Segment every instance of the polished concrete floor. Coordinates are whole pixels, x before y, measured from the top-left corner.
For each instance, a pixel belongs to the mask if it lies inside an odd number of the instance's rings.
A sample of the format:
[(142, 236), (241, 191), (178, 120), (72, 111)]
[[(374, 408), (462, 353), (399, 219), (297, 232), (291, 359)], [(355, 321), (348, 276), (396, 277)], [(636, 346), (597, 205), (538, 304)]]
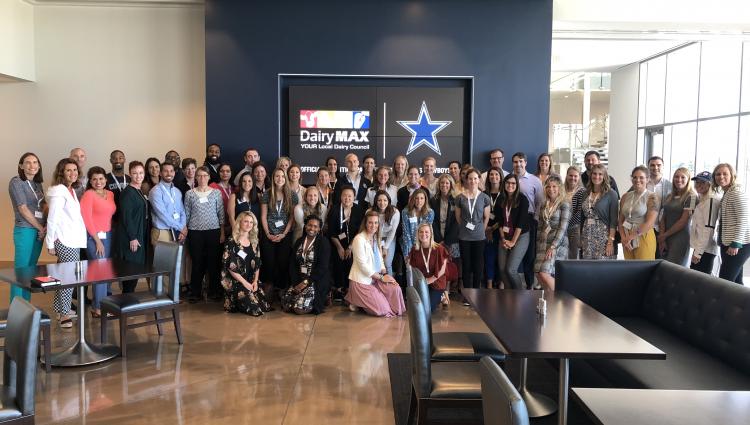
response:
[[(259, 318), (224, 313), (219, 303), (183, 304), (182, 321), (184, 345), (178, 346), (172, 325), (165, 325), (165, 334), (160, 338), (154, 327), (135, 329), (128, 338), (128, 358), (117, 358), (97, 366), (82, 368), (55, 368), (48, 374), (40, 369), (37, 383), (36, 424), (394, 424), (386, 352), (409, 352), (408, 318), (374, 318), (336, 306), (320, 316), (296, 316), (276, 311)], [(449, 308), (440, 310), (433, 318), (435, 330), (488, 330), (471, 309), (455, 302)], [(72, 344), (75, 333), (53, 325), (53, 347), (57, 348)], [(33, 303), (51, 313), (51, 294), (33, 294)], [(99, 321), (86, 318), (91, 337), (98, 343)], [(8, 300), (8, 285), (1, 285), (0, 299)], [(117, 324), (110, 327), (110, 341), (115, 340)]]

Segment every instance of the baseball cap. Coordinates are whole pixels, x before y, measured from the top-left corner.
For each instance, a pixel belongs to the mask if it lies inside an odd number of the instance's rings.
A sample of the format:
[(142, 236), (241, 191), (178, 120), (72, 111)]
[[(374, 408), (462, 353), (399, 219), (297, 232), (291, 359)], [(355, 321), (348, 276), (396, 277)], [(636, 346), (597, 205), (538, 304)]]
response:
[(708, 171), (703, 171), (699, 173), (694, 177), (690, 180), (696, 181), (711, 182), (712, 178), (712, 174)]

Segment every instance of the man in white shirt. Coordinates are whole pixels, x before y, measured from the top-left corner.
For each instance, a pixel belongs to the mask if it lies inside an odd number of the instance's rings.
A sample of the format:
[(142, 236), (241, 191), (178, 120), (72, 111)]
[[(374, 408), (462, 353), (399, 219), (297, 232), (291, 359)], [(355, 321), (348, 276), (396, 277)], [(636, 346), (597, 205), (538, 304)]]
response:
[(255, 163), (260, 161), (260, 156), (256, 148), (249, 148), (244, 152), (243, 159), (246, 165), (240, 170), (239, 170), (234, 179), (234, 185), (239, 186), (241, 177), (244, 173), (248, 172), (252, 172), (252, 167)]
[[(510, 173), (503, 169), (504, 157), (504, 153), (502, 149), (496, 148), (490, 152), (489, 157), (490, 167), (498, 167), (501, 171), (501, 176), (504, 180), (504, 177)], [(484, 190), (487, 177), (487, 170), (481, 174), (480, 181), (480, 190)]]
[[(649, 176), (649, 180), (647, 183), (647, 190), (656, 194), (658, 202), (658, 208), (659, 212), (658, 217), (654, 226), (655, 234), (657, 238), (659, 234), (658, 225), (661, 219), (663, 211), (662, 208), (662, 202), (672, 191), (672, 182), (662, 176), (663, 160), (660, 156), (653, 156), (648, 160)], [(657, 246), (656, 253), (656, 257), (657, 259), (661, 257)]]
[(355, 196), (354, 203), (360, 205), (364, 205), (368, 187), (373, 183), (363, 176), (359, 168), (359, 160), (356, 154), (350, 153), (345, 156), (345, 164), (348, 170), (348, 172), (338, 179), (335, 185), (334, 192), (334, 204), (338, 204), (341, 191), (345, 186), (350, 186), (354, 188)]

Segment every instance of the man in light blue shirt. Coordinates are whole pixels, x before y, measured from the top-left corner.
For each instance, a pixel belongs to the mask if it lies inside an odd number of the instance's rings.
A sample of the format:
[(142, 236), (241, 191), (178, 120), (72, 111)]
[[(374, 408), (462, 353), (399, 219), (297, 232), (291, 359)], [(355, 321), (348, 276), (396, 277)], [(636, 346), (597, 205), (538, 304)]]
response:
[(149, 200), (151, 205), (152, 219), (151, 241), (153, 245), (158, 241), (176, 241), (183, 242), (187, 235), (186, 216), (180, 190), (174, 186), (173, 181), (175, 174), (174, 166), (170, 163), (166, 162), (161, 165), (161, 182), (152, 188), (149, 194)]
[(530, 242), (522, 263), (523, 271), (528, 290), (532, 288), (534, 280), (534, 265), (536, 254), (536, 237), (538, 225), (538, 212), (544, 201), (543, 187), (539, 178), (527, 172), (526, 167), (527, 163), (526, 156), (523, 152), (516, 152), (512, 157), (514, 174), (518, 177), (519, 189), (522, 194), (527, 197), (529, 204), (529, 213), (532, 217), (529, 221), (529, 234)]

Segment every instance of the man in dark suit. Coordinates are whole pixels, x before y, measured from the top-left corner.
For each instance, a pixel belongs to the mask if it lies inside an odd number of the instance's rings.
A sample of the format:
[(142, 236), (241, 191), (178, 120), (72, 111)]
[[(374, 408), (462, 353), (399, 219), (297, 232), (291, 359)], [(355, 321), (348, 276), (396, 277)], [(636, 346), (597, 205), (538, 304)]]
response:
[(355, 195), (354, 203), (363, 207), (364, 207), (367, 190), (372, 185), (372, 181), (367, 179), (361, 172), (359, 168), (359, 160), (356, 154), (350, 153), (345, 156), (345, 164), (348, 170), (349, 171), (336, 181), (334, 189), (334, 205), (339, 202), (341, 190), (344, 186), (354, 187)]

